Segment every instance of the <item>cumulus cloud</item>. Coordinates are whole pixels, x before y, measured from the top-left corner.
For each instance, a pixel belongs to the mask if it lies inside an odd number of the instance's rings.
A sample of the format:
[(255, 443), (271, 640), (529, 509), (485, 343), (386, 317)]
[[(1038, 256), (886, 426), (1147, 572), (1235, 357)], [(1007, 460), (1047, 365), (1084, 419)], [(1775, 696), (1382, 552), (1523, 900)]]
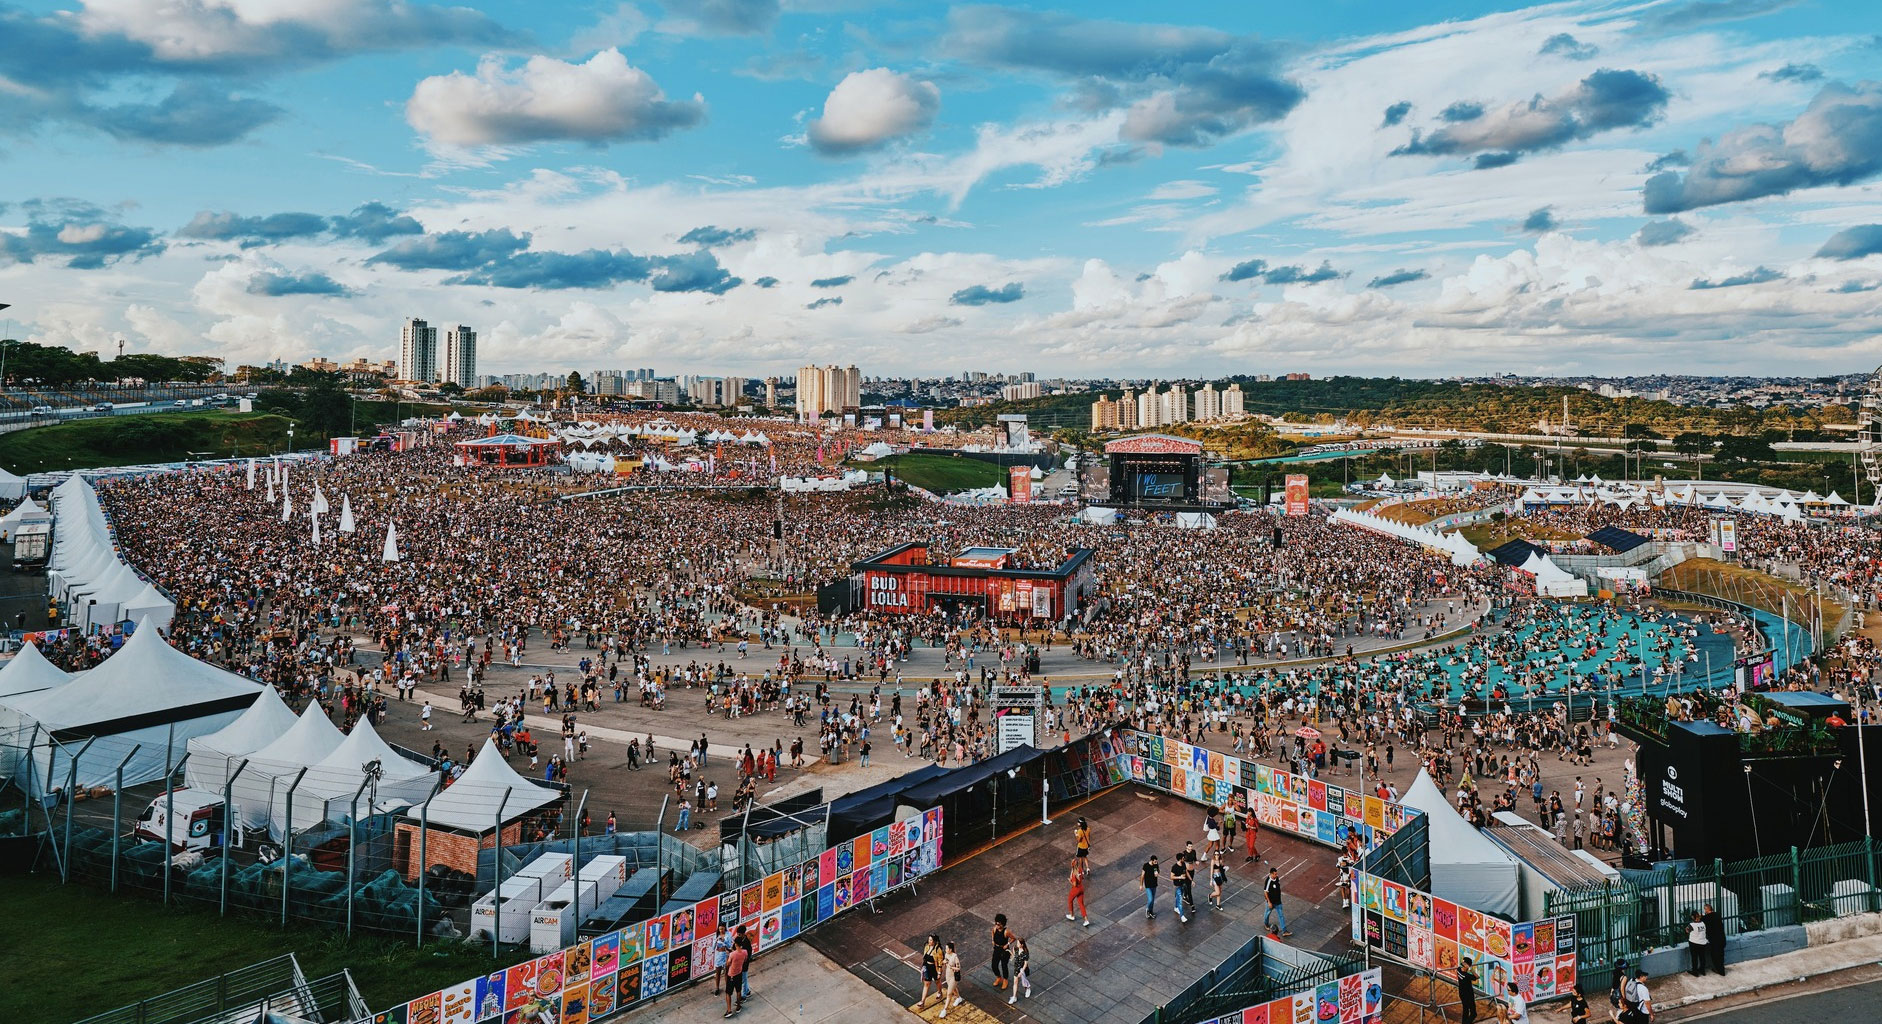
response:
[(1138, 24), (1081, 18), (1058, 12), (1038, 12), (987, 6), (952, 7), (943, 48), (965, 61), (983, 66), (1049, 74), (1076, 87), (1075, 102), (1089, 112), (1122, 108), (1127, 112), (1119, 134), (1125, 141), (1192, 147), (1206, 146), (1225, 136), (1283, 117), (1305, 97), (1302, 87), (1284, 76), (1282, 50), (1258, 39), (1206, 28)]
[(1648, 126), (1658, 119), (1671, 95), (1656, 76), (1635, 70), (1600, 69), (1555, 97), (1540, 96), (1487, 110), (1473, 103), (1455, 102), (1439, 116), (1448, 123), (1427, 133), (1416, 133), (1410, 142), (1392, 151), (1394, 156), (1427, 155), (1501, 154), (1487, 166), (1502, 166), (1523, 153), (1551, 149), (1610, 130)]
[[(277, 119), (282, 112), (272, 104), (231, 93), (228, 84), (337, 60), (357, 53), (446, 44), (511, 46), (523, 40), (475, 10), (393, 0), (295, 0), (291, 3), (256, 3), (245, 0), (82, 0), (81, 10), (39, 14), (0, 5), (0, 82), (12, 85), (0, 107), (0, 127), (21, 130), (52, 122), (100, 130), (124, 141), (205, 148), (234, 141)], [(152, 86), (170, 91), (153, 100)]]
[(458, 72), (422, 79), (405, 107), (408, 123), (434, 144), (461, 147), (517, 145), (548, 141), (575, 141), (598, 145), (618, 142), (655, 140), (703, 121), (707, 109), (702, 97), (670, 101), (651, 76), (629, 64), (619, 50), (607, 48), (580, 65), (540, 55), (529, 58), (520, 68), (510, 68), (501, 58), (485, 57), (474, 76)]
[(1270, 284), (1314, 283), (1338, 279), (1346, 276), (1344, 272), (1335, 271), (1326, 260), (1317, 268), (1309, 269), (1303, 265), (1270, 266), (1265, 260), (1252, 259), (1237, 263), (1221, 275), (1219, 280), (1230, 282), (1257, 280)]
[(1413, 108), (1413, 104), (1409, 101), (1400, 101), (1387, 107), (1384, 112), (1381, 125), (1382, 128), (1395, 126), (1402, 122), (1409, 115)]
[(806, 310), (814, 310), (827, 307), (841, 305), (844, 301), (842, 297), (837, 296), (816, 299), (805, 306)]
[(822, 289), (837, 287), (850, 283), (854, 279), (852, 274), (813, 279), (810, 283), (810, 287)]
[(1857, 225), (1840, 231), (1830, 237), (1815, 254), (1819, 258), (1842, 260), (1851, 260), (1882, 253), (1882, 224)]
[(1737, 287), (1765, 283), (1782, 279), (1784, 275), (1780, 272), (1764, 266), (1759, 266), (1750, 271), (1717, 279), (1694, 279), (1688, 287), (1693, 290), (1704, 290)]
[(1882, 82), (1867, 81), (1849, 87), (1836, 82), (1825, 86), (1800, 116), (1783, 125), (1755, 124), (1729, 132), (1716, 142), (1701, 142), (1686, 173), (1666, 171), (1647, 179), (1643, 193), (1645, 211), (1650, 214), (1675, 213), (1707, 206), (1785, 194), (1800, 189), (1830, 185), (1847, 185), (1882, 171)]
[(1676, 218), (1663, 221), (1653, 221), (1643, 225), (1635, 237), (1643, 247), (1655, 247), (1675, 244), (1696, 233), (1696, 229)]
[(178, 237), (210, 241), (234, 241), (247, 248), (317, 235), (328, 229), (328, 218), (311, 213), (287, 212), (261, 216), (244, 216), (226, 212), (202, 211), (176, 233)]
[(1557, 56), (1573, 60), (1584, 60), (1591, 59), (1598, 54), (1599, 50), (1595, 45), (1583, 43), (1571, 34), (1565, 32), (1553, 35), (1545, 40), (1538, 52), (1540, 56)]
[(1015, 281), (996, 288), (991, 288), (977, 284), (955, 291), (951, 296), (949, 302), (954, 305), (971, 306), (983, 306), (1016, 302), (1024, 297), (1023, 283)]
[(1478, 154), (1473, 161), (1473, 168), (1479, 170), (1491, 169), (1507, 166), (1516, 162), (1520, 157), (1518, 153), (1507, 151), (1492, 151)]
[(1851, 280), (1842, 283), (1829, 291), (1835, 294), (1854, 294), (1874, 291), (1882, 287), (1882, 282), (1866, 282)]
[(808, 123), (806, 136), (813, 148), (827, 155), (843, 155), (877, 149), (895, 140), (927, 130), (941, 105), (939, 87), (884, 68), (874, 68), (847, 74), (826, 98), (822, 115)]
[(1825, 73), (1816, 65), (1805, 63), (1788, 63), (1778, 68), (1761, 73), (1758, 77), (1768, 81), (1807, 83), (1821, 80)]
[(530, 234), (517, 235), (504, 227), (481, 232), (451, 231), (411, 238), (398, 242), (368, 259), (368, 264), (382, 264), (405, 270), (434, 269), (438, 270), (469, 271), (526, 249), (530, 243)]
[(374, 244), (382, 243), (386, 238), (405, 235), (423, 234), (423, 228), (417, 220), (381, 202), (373, 201), (357, 207), (350, 213), (329, 218), (330, 229), (336, 237), (358, 239)]
[(343, 296), (352, 294), (350, 290), (323, 272), (309, 270), (300, 272), (279, 273), (271, 271), (261, 271), (250, 277), (244, 291), (251, 295), (274, 297), (297, 295)]
[(554, 290), (607, 288), (625, 282), (646, 280), (651, 270), (649, 260), (624, 250), (596, 250), (571, 253), (524, 251), (500, 255), (467, 272), (448, 279), (446, 283), (504, 288)]
[(703, 292), (713, 294), (724, 294), (742, 283), (742, 279), (729, 274), (711, 253), (703, 250), (660, 258), (649, 283), (655, 292)]
[(122, 225), (116, 216), (92, 204), (70, 199), (34, 199), (18, 204), (28, 220), (23, 231), (0, 231), (0, 265), (55, 260), (72, 269), (96, 269), (126, 259), (141, 259), (161, 252), (164, 247), (154, 230)]
[(1554, 215), (1551, 207), (1545, 206), (1531, 211), (1520, 225), (1519, 230), (1524, 233), (1533, 234), (1541, 234), (1559, 227), (1560, 223)]
[(752, 35), (767, 32), (776, 22), (780, 13), (780, 0), (661, 0), (663, 7), (678, 19), (680, 27), (703, 35)]
[(679, 243), (711, 247), (720, 246), (750, 241), (756, 237), (756, 232), (750, 229), (725, 229), (710, 225), (693, 228), (679, 238)]
[(1401, 268), (1392, 272), (1372, 278), (1367, 285), (1368, 288), (1385, 288), (1429, 279), (1429, 273), (1422, 269), (1409, 269)]
[(755, 287), (766, 289), (773, 288), (779, 283), (777, 278), (772, 276), (762, 276), (755, 279), (751, 282)]

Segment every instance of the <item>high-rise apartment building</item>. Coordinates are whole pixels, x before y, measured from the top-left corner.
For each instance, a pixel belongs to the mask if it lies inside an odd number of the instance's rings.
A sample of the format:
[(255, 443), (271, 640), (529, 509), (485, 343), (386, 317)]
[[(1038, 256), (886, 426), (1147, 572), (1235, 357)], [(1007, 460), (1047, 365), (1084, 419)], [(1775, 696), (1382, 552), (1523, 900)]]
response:
[(439, 378), (437, 329), (429, 325), (425, 319), (407, 318), (401, 331), (401, 354), (399, 371), (403, 379), (418, 382), (436, 382)]
[(1238, 384), (1231, 384), (1227, 390), (1222, 393), (1221, 400), (1221, 415), (1225, 418), (1235, 418), (1244, 415), (1244, 394)]
[(1040, 397), (1043, 393), (1042, 386), (1035, 382), (1027, 382), (1004, 385), (1001, 390), (1003, 401), (1022, 401)]
[(1171, 389), (1160, 396), (1159, 425), (1173, 424), (1187, 421), (1190, 417), (1188, 397), (1184, 388), (1180, 385), (1172, 385)]
[(1163, 404), (1161, 397), (1155, 390), (1156, 386), (1153, 382), (1144, 392), (1136, 397), (1136, 427), (1155, 427), (1162, 424), (1161, 412)]
[(1137, 401), (1134, 391), (1127, 387), (1118, 401), (1117, 416), (1117, 425), (1120, 430), (1134, 429), (1137, 425)]
[(777, 402), (777, 392), (780, 381), (776, 376), (766, 378), (764, 382), (764, 403), (767, 408), (775, 409)]
[(1091, 427), (1092, 431), (1112, 430), (1118, 428), (1118, 403), (1107, 396), (1101, 396), (1091, 407)]
[(454, 383), (466, 389), (475, 387), (477, 358), (477, 334), (473, 329), (461, 324), (448, 331), (445, 338), (444, 353), (443, 382)]
[(840, 414), (847, 408), (858, 408), (861, 403), (861, 373), (854, 365), (845, 368), (832, 365), (827, 367), (806, 366), (798, 370), (796, 410), (801, 417), (821, 416), (824, 412)]
[(1192, 395), (1193, 419), (1200, 421), (1207, 421), (1221, 418), (1221, 393), (1216, 391), (1211, 383), (1205, 383)]

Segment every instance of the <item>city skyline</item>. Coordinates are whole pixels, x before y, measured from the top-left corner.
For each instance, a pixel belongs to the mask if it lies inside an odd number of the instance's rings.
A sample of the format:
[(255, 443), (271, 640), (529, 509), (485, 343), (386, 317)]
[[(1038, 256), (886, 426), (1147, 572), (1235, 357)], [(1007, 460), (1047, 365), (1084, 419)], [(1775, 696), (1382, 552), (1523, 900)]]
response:
[[(1045, 8), (673, 0), (542, 7), (500, 0), (459, 7), (380, 0), (306, 0), (288, 8), (210, 0), (160, 10), (111, 0), (45, 0), (0, 10), (0, 29), (34, 43), (0, 52), (10, 190), (0, 209), (0, 291), (18, 338), (86, 350), (214, 355), (235, 363), (399, 358), (398, 325), (415, 309), (448, 309), (477, 324), (475, 377), (561, 366), (686, 365), (756, 382), (808, 364), (866, 365), (882, 376), (941, 376), (964, 362), (1027, 367), (1045, 377), (1165, 379), (1292, 371), (1436, 377), (1488, 371), (1571, 374), (1860, 372), (1882, 360), (1873, 320), (1882, 309), (1882, 10), (1848, 0), (1399, 5), (1377, 10), (1190, 5), (1162, 25), (1119, 2)], [(443, 325), (434, 374), (448, 371)]]

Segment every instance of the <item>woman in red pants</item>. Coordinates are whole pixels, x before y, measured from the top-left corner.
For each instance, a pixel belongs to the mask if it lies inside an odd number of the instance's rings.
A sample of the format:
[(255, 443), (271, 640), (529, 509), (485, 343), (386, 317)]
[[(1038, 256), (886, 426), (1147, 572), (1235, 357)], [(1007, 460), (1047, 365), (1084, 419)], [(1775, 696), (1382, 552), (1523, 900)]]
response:
[[(1088, 860), (1081, 857), (1075, 857), (1072, 862), (1069, 879), (1066, 920), (1074, 920), (1082, 917), (1084, 927), (1089, 927), (1089, 917), (1085, 902), (1085, 878), (1087, 871)], [(1073, 913), (1075, 908), (1077, 915)]]

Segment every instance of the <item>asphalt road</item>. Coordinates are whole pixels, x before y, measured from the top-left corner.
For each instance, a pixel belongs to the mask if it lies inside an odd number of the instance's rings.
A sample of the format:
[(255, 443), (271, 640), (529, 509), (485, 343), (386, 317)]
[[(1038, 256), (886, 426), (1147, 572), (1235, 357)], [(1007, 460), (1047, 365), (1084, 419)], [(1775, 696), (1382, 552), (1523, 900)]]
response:
[(1672, 1017), (1682, 1023), (1695, 1020), (1729, 1021), (1733, 1024), (1795, 1024), (1799, 1022), (1855, 1022), (1878, 1019), (1878, 1005), (1882, 1005), (1882, 979), (1825, 990), (1818, 986), (1835, 984), (1835, 979), (1855, 972), (1831, 976), (1793, 987), (1807, 989), (1800, 994), (1786, 998), (1735, 1005), (1717, 1005), (1706, 1009), (1692, 1008), (1696, 1013), (1678, 1011)]

